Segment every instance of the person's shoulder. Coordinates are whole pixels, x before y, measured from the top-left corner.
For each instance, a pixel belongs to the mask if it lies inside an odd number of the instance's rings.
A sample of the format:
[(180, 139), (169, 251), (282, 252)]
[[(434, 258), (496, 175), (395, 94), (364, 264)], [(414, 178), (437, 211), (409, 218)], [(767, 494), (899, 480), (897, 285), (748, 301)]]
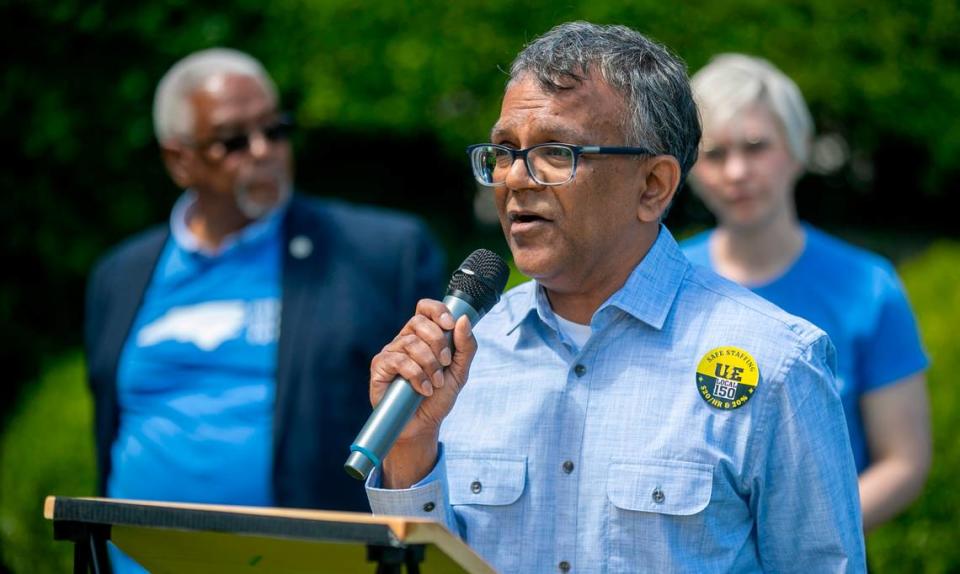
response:
[(445, 260), (443, 249), (427, 225), (417, 216), (385, 208), (350, 203), (342, 200), (299, 196), (295, 195), (286, 217), (284, 233), (286, 237), (306, 236), (322, 249), (328, 264), (340, 265), (342, 270), (366, 276), (365, 280), (374, 284), (395, 283), (402, 292), (402, 284), (397, 282), (401, 276), (417, 283), (415, 290), (417, 297), (427, 295), (421, 288), (429, 285), (429, 293), (433, 293), (439, 283)]
[(731, 349), (746, 353), (757, 366), (764, 380), (765, 396), (778, 397), (791, 392), (791, 374), (797, 365), (806, 365), (803, 372), (810, 373), (816, 372), (820, 378), (813, 382), (821, 389), (835, 389), (836, 351), (828, 335), (823, 330), (804, 318), (791, 314), (749, 290), (703, 267), (691, 266), (685, 278), (679, 304), (685, 307), (682, 314), (684, 337), (691, 341), (701, 352)]
[(701, 317), (708, 317), (720, 324), (728, 323), (734, 321), (768, 340), (778, 340), (780, 346), (793, 347), (808, 346), (817, 340), (826, 336), (821, 329), (805, 319), (787, 312), (778, 306), (748, 289), (719, 275), (708, 268), (692, 265), (684, 279), (686, 288), (683, 292), (683, 297), (687, 304), (698, 306)]
[(893, 264), (883, 256), (853, 244), (810, 225), (804, 225), (807, 236), (807, 250), (812, 263), (838, 270), (845, 270), (845, 275), (849, 277), (851, 273), (870, 275), (888, 275), (894, 272)]
[(893, 263), (885, 257), (836, 237), (806, 224), (807, 240), (807, 253), (805, 253), (805, 268), (811, 273), (831, 278), (835, 285), (836, 293), (844, 293), (856, 297), (862, 302), (881, 302), (890, 297), (895, 297), (903, 291), (899, 277)]
[(169, 227), (164, 224), (158, 224), (128, 237), (112, 247), (94, 262), (92, 273), (96, 273), (100, 270), (114, 268), (142, 262), (146, 259), (154, 259), (159, 253), (169, 236)]
[(376, 206), (353, 203), (338, 199), (311, 197), (298, 194), (294, 198), (290, 208), (296, 216), (312, 220), (318, 220), (335, 228), (349, 237), (376, 237), (383, 238), (383, 234), (394, 235), (406, 235), (422, 233), (426, 225), (418, 216), (392, 209)]

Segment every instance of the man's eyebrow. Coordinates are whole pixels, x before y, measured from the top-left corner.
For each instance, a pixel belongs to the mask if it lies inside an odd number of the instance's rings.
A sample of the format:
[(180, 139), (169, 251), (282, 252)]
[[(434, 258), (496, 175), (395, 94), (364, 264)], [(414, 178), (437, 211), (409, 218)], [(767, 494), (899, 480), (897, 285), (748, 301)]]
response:
[[(556, 141), (566, 143), (592, 143), (584, 141), (585, 135), (579, 130), (573, 129), (565, 124), (552, 123), (538, 123), (534, 132), (543, 140)], [(490, 136), (491, 141), (495, 141), (499, 137), (505, 137), (514, 131), (510, 126), (502, 126), (498, 124), (492, 128)]]

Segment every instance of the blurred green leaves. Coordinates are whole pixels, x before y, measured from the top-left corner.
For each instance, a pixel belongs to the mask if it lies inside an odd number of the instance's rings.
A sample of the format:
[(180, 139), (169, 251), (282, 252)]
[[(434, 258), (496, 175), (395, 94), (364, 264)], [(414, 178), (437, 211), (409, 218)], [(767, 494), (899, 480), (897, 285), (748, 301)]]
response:
[(14, 572), (54, 573), (72, 571), (72, 551), (70, 543), (54, 543), (51, 524), (43, 518), (43, 502), (47, 495), (92, 496), (95, 491), (95, 482), (92, 403), (84, 381), (84, 364), (78, 352), (48, 365), (42, 378), (25, 393), (0, 439), (0, 560)]

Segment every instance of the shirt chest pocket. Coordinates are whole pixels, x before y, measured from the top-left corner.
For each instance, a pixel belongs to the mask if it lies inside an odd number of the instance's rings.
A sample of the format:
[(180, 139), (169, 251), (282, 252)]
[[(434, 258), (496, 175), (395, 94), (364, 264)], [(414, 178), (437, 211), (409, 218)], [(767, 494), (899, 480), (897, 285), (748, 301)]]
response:
[(514, 539), (518, 533), (524, 532), (526, 516), (523, 510), (524, 505), (519, 502), (526, 486), (526, 458), (519, 456), (471, 453), (462, 455), (447, 453), (446, 468), (449, 500), (464, 531), (465, 539), (479, 554), (492, 563), (498, 564), (501, 572), (519, 572), (519, 555), (514, 544), (502, 544), (503, 539)]
[(456, 505), (505, 506), (512, 504), (518, 500), (523, 492), (526, 480), (526, 457), (502, 455), (460, 455), (448, 453), (446, 460), (450, 503)]
[(711, 499), (713, 466), (707, 464), (667, 460), (651, 460), (647, 461), (624, 463), (612, 462), (608, 476), (607, 491), (608, 500), (618, 509), (678, 516), (689, 516), (702, 511)]
[(662, 550), (670, 548), (670, 552), (698, 552), (705, 526), (705, 510), (711, 499), (713, 483), (713, 466), (708, 464), (674, 460), (641, 459), (627, 462), (615, 461), (611, 463), (606, 486), (607, 509), (605, 542), (609, 545), (605, 554), (609, 558), (611, 571), (627, 571), (637, 564), (646, 563), (654, 572)]

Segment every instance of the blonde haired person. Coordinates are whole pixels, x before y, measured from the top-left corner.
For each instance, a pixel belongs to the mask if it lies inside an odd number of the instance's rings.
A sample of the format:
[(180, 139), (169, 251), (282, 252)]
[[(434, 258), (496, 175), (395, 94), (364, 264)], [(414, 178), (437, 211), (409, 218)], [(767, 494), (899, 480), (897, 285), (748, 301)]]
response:
[(812, 119), (798, 86), (767, 60), (739, 54), (719, 55), (692, 77), (692, 88), (703, 118), (702, 148), (691, 179), (695, 191), (717, 219), (717, 227), (689, 239), (681, 246), (689, 259), (745, 286), (789, 312), (809, 320), (828, 332), (838, 351), (838, 382), (859, 477), (859, 487), (865, 531), (895, 516), (917, 497), (926, 479), (931, 459), (931, 442), (925, 376), (927, 361), (906, 296), (892, 265), (880, 257), (839, 240), (798, 219), (794, 199), (795, 184), (807, 164), (813, 131)]

